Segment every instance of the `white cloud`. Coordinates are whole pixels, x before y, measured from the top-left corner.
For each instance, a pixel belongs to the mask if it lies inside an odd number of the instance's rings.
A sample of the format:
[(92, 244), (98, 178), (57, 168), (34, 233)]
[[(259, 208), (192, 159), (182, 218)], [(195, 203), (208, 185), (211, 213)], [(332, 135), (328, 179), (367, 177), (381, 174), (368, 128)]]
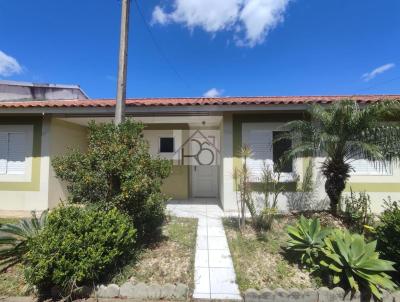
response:
[(283, 21), (285, 11), (287, 7), (289, 0), (247, 0), (240, 14), (240, 19), (243, 23), (245, 28), (245, 40), (241, 42), (247, 44), (250, 46), (255, 46), (255, 45), (263, 42), (270, 31), (275, 28), (277, 24)]
[(164, 12), (160, 6), (156, 6), (153, 11), (152, 16), (152, 23), (166, 24), (169, 20), (168, 19), (169, 16), (165, 13)]
[(173, 0), (172, 10), (168, 11), (158, 6), (154, 7), (152, 22), (164, 25), (171, 22), (182, 24), (191, 30), (198, 27), (209, 33), (216, 33), (220, 31), (232, 31), (237, 45), (252, 47), (263, 42), (271, 30), (279, 23), (283, 21), (286, 9), (290, 0), (196, 0)]
[(0, 49), (0, 76), (6, 77), (22, 73), (22, 69), (23, 70), (21, 66), (16, 59), (6, 54), (2, 51)]
[(223, 93), (224, 91), (222, 89), (212, 88), (210, 89), (203, 94), (203, 97), (210, 98), (220, 97)]
[(373, 79), (378, 75), (383, 73), (395, 67), (395, 64), (393, 63), (389, 63), (378, 67), (371, 71), (363, 74), (361, 78), (365, 81), (369, 81)]

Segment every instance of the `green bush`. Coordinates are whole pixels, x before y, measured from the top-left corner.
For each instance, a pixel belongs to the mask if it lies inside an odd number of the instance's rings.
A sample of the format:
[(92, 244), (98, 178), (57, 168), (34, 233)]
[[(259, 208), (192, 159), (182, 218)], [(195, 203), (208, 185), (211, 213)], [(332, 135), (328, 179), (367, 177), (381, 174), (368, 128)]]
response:
[(381, 299), (381, 289), (393, 291), (396, 286), (389, 275), (384, 272), (396, 271), (393, 267), (394, 262), (379, 259), (379, 254), (376, 250), (376, 241), (366, 243), (364, 236), (357, 234), (350, 234), (348, 231), (336, 230), (331, 235), (325, 238), (325, 245), (322, 249), (324, 256), (320, 263), (324, 267), (328, 268), (333, 275), (333, 283), (342, 285), (346, 289), (354, 290), (359, 290), (365, 294), (373, 294), (377, 299)]
[(364, 231), (366, 226), (373, 224), (373, 218), (372, 213), (370, 207), (371, 202), (370, 197), (366, 192), (360, 192), (358, 195), (352, 191), (351, 191), (349, 196), (345, 196), (341, 201), (342, 215), (350, 227), (352, 231), (362, 234)]
[(381, 253), (384, 258), (389, 259), (396, 262), (396, 267), (399, 271), (400, 269), (400, 204), (397, 202), (393, 202), (389, 199), (385, 204), (385, 209), (380, 218), (380, 223), (376, 229), (376, 233), (378, 240), (378, 249)]
[(132, 256), (135, 250), (136, 231), (129, 217), (114, 208), (107, 211), (91, 208), (85, 208), (70, 206), (57, 208), (49, 214), (46, 226), (37, 236), (28, 241), (28, 252), (24, 257), (25, 271), (25, 276), (28, 283), (36, 286), (41, 292), (45, 292), (54, 286), (61, 288), (65, 293), (69, 293), (76, 287), (83, 285), (89, 285), (110, 277), (115, 269), (125, 260)]
[(299, 254), (301, 258), (301, 262), (306, 265), (310, 268), (314, 270), (318, 268), (318, 259), (321, 249), (324, 244), (324, 238), (330, 233), (330, 229), (322, 229), (318, 218), (311, 219), (307, 219), (302, 215), (299, 220), (295, 226), (288, 226), (287, 231), (290, 238), (288, 241), (288, 250)]
[(148, 151), (148, 143), (142, 136), (143, 125), (132, 121), (127, 121), (117, 126), (112, 123), (102, 124), (97, 124), (93, 122), (89, 124), (88, 151), (84, 153), (75, 150), (68, 154), (54, 159), (52, 163), (57, 176), (68, 183), (68, 190), (70, 194), (70, 201), (74, 203), (94, 204), (106, 209), (116, 207), (130, 216), (138, 232), (138, 239), (149, 239), (154, 231), (158, 231), (165, 217), (164, 212), (165, 199), (160, 192), (162, 181), (170, 174), (171, 166), (169, 161), (152, 158)]

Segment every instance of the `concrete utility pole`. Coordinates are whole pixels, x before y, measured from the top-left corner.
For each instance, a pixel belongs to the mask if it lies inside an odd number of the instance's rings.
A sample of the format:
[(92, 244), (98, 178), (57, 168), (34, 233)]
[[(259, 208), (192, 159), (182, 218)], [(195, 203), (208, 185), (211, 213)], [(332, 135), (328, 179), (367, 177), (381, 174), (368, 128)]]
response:
[(116, 100), (115, 123), (117, 125), (121, 123), (125, 120), (125, 111), (126, 89), (127, 67), (128, 45), (129, 20), (130, 12), (130, 0), (121, 0), (122, 6), (121, 20), (120, 43), (118, 69), (117, 95)]

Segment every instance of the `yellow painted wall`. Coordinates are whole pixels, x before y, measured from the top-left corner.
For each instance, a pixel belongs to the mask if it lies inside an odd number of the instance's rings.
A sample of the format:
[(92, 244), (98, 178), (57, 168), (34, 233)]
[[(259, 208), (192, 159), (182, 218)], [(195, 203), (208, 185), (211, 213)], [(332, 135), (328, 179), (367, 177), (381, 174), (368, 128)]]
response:
[(182, 126), (175, 129), (168, 129), (169, 125), (160, 125), (163, 127), (155, 127), (151, 128), (147, 126), (145, 131), (143, 131), (144, 137), (149, 143), (149, 151), (152, 156), (169, 160), (173, 163), (171, 175), (166, 179), (164, 181), (162, 188), (162, 192), (170, 198), (178, 200), (188, 199), (190, 195), (189, 188), (189, 166), (179, 165), (178, 161), (174, 160), (173, 153), (159, 153), (159, 137), (174, 137), (175, 141), (175, 148), (177, 148), (187, 139), (188, 133), (184, 130)]
[[(50, 161), (55, 157), (67, 153), (71, 148), (83, 151), (87, 151), (87, 128), (79, 125), (68, 122), (56, 118), (52, 118), (50, 125)], [(53, 168), (50, 162), (49, 173), (49, 187), (48, 198), (49, 208), (55, 207), (61, 200), (65, 200), (68, 194), (65, 183), (57, 179)]]
[(166, 179), (164, 181), (162, 188), (162, 193), (166, 194), (170, 198), (179, 200), (188, 199), (189, 197), (189, 183), (188, 185), (189, 177), (189, 166), (182, 166), (174, 165), (172, 169), (171, 175)]

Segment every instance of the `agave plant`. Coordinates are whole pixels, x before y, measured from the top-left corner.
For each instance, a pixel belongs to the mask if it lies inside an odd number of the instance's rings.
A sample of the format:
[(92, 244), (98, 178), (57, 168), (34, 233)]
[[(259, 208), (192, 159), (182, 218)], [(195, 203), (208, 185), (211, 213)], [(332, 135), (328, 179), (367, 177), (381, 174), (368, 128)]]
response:
[(310, 267), (314, 269), (317, 264), (317, 260), (319, 253), (322, 248), (324, 244), (324, 239), (331, 231), (328, 229), (322, 229), (318, 218), (311, 219), (307, 219), (302, 215), (299, 220), (295, 226), (288, 226), (287, 231), (290, 238), (288, 241), (288, 245), (287, 249), (296, 252), (301, 253), (301, 259), (302, 263)]
[(326, 267), (333, 272), (333, 284), (341, 283), (347, 285), (352, 290), (361, 290), (372, 294), (378, 299), (382, 299), (381, 289), (394, 290), (396, 286), (389, 275), (384, 272), (395, 271), (393, 266), (395, 263), (387, 260), (379, 259), (379, 254), (376, 250), (376, 241), (368, 243), (365, 242), (364, 236), (357, 234), (351, 234), (347, 231), (336, 230), (331, 236), (324, 238), (325, 245), (322, 250), (325, 257), (319, 264)]
[(36, 212), (32, 212), (32, 218), (21, 219), (19, 223), (15, 224), (5, 224), (0, 227), (0, 266), (2, 272), (9, 267), (22, 261), (23, 256), (27, 253), (27, 240), (37, 235), (39, 232), (46, 225), (48, 211), (46, 210), (37, 218)]

